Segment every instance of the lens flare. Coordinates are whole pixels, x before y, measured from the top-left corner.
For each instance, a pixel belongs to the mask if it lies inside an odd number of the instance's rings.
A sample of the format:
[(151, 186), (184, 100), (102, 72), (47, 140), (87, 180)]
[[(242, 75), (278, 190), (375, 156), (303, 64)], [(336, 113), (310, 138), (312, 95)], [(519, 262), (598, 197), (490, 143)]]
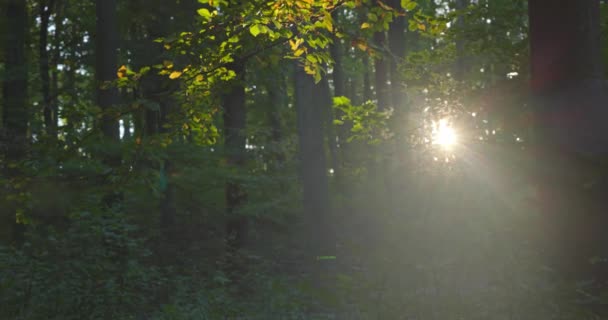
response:
[(432, 139), (432, 143), (440, 147), (445, 149), (449, 149), (453, 147), (457, 143), (458, 139), (457, 135), (454, 129), (450, 125), (446, 119), (442, 119), (438, 122), (434, 122), (433, 125)]

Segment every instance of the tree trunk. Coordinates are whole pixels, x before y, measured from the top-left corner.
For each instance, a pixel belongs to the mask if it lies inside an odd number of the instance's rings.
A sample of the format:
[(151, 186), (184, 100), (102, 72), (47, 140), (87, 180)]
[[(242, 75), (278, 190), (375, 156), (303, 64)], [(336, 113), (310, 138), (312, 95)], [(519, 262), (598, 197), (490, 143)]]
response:
[[(455, 42), (456, 50), (456, 62), (455, 67), (454, 78), (458, 81), (463, 81), (467, 69), (466, 64), (466, 57), (464, 56), (465, 50), (465, 42), (462, 35), (464, 26), (464, 16), (459, 16), (456, 22), (456, 26), (461, 33), (460, 37), (456, 39), (456, 44)], [(461, 12), (468, 7), (468, 0), (456, 0), (455, 9)]]
[[(311, 254), (313, 259), (320, 256), (332, 255), (334, 248), (329, 237), (328, 215), (330, 210), (329, 194), (325, 150), (323, 140), (323, 109), (327, 107), (320, 104), (315, 97), (322, 94), (322, 89), (300, 66), (296, 66), (295, 77), (295, 104), (297, 116), (297, 123), (299, 142), (299, 156), (303, 198), (303, 207), (305, 216), (307, 239), (309, 247), (307, 252)], [(319, 261), (315, 261), (315, 282), (319, 279), (321, 269), (317, 269)]]
[(529, 4), (530, 32), (531, 91), (536, 101), (537, 111), (538, 141), (566, 151), (590, 155), (608, 153), (608, 137), (605, 133), (605, 120), (608, 114), (604, 104), (606, 100), (606, 84), (603, 78), (600, 41), (599, 0), (567, 1), (531, 0)]
[(278, 75), (278, 79), (274, 80), (267, 88), (272, 109), (268, 113), (268, 120), (271, 130), (270, 138), (272, 143), (272, 162), (275, 169), (282, 167), (285, 160), (284, 150), (281, 149), (281, 144), (283, 140), (283, 131), (281, 117), (281, 110), (286, 107), (288, 103), (287, 98), (287, 91), (285, 77)]
[[(5, 51), (5, 71), (3, 85), (3, 124), (6, 146), (1, 146), (5, 151), (5, 158), (7, 163), (13, 163), (23, 160), (26, 154), (27, 138), (29, 115), (27, 101), (28, 76), (26, 47), (27, 25), (27, 9), (25, 0), (5, 0), (6, 23), (10, 32), (5, 33), (6, 41), (4, 45)], [(24, 229), (22, 224), (17, 222), (17, 217), (15, 216), (16, 208), (9, 208), (7, 214), (11, 214), (12, 230), (11, 229), (12, 239), (15, 243), (22, 243)], [(5, 167), (7, 179), (17, 177), (20, 173), (19, 166), (9, 166)]]
[(117, 50), (118, 38), (116, 11), (116, 0), (96, 0), (96, 12), (97, 16), (96, 25), (96, 50), (95, 55), (96, 59), (95, 74), (97, 85), (97, 102), (103, 113), (101, 121), (101, 129), (104, 136), (109, 141), (119, 142), (119, 132), (118, 119), (113, 115), (111, 110), (118, 100), (118, 93), (116, 88), (106, 84), (116, 78), (117, 62)]
[[(391, 85), (391, 101), (393, 108), (400, 113), (404, 112), (407, 102), (407, 97), (405, 93), (405, 83), (402, 74), (399, 70), (402, 63), (405, 58), (406, 52), (405, 40), (406, 20), (405, 16), (399, 16), (394, 18), (389, 27), (388, 36), (389, 47), (391, 54), (391, 71), (390, 75)], [(397, 10), (400, 8), (400, 0), (392, 0), (390, 2), (391, 6)]]
[(551, 257), (551, 263), (566, 274), (578, 278), (599, 276), (592, 272), (593, 266), (587, 262), (594, 256), (605, 257), (608, 253), (605, 244), (608, 240), (603, 229), (608, 222), (604, 196), (592, 196), (593, 192), (603, 194), (606, 187), (603, 182), (589, 190), (584, 190), (583, 185), (597, 180), (597, 176), (587, 174), (596, 163), (608, 155), (608, 137), (605, 133), (605, 122), (608, 117), (606, 87), (602, 74), (600, 47), (599, 0), (572, 1), (562, 0), (529, 0), (531, 81), (530, 86), (536, 109), (536, 142), (539, 192), (542, 196), (542, 209), (548, 219), (545, 233), (550, 247), (545, 250)]
[(59, 85), (58, 73), (59, 73), (57, 66), (61, 57), (61, 52), (66, 48), (62, 48), (61, 42), (61, 38), (63, 35), (63, 15), (65, 11), (66, 2), (61, 0), (55, 1), (56, 12), (54, 20), (55, 24), (55, 30), (53, 36), (54, 46), (53, 55), (50, 61), (50, 66), (52, 66), (50, 84), (51, 99), (50, 100), (51, 116), (52, 120), (50, 128), (50, 134), (53, 139), (57, 138), (58, 129), (59, 111), (58, 105)]
[[(333, 123), (334, 115), (339, 119), (343, 116), (343, 112), (339, 111), (334, 112), (332, 100), (330, 96), (329, 107), (329, 119), (328, 127), (330, 130), (328, 131), (330, 142), (330, 149), (332, 156), (332, 166), (334, 170), (336, 178), (340, 179), (341, 175), (341, 171), (344, 166), (344, 159), (346, 156), (346, 142), (348, 138), (349, 130), (348, 126), (343, 125), (337, 128)], [(346, 84), (343, 63), (344, 48), (339, 38), (335, 37), (331, 49), (331, 53), (334, 63), (332, 75), (333, 77), (334, 93), (333, 97), (347, 96), (346, 89)], [(356, 95), (356, 92), (351, 92), (351, 99), (353, 98), (352, 95)]]
[[(102, 135), (107, 147), (105, 148), (100, 156), (104, 164), (111, 168), (115, 168), (120, 165), (121, 159), (120, 150), (114, 146), (120, 142), (120, 135), (117, 113), (112, 110), (118, 101), (118, 89), (109, 83), (116, 78), (117, 64), (117, 36), (116, 0), (96, 0), (96, 28), (95, 77), (97, 88), (96, 92), (97, 104), (100, 108), (102, 113), (100, 125)], [(121, 201), (122, 197), (121, 193), (117, 191), (112, 191), (105, 195), (103, 199), (103, 204), (108, 207), (114, 206)], [(108, 182), (107, 177), (104, 177), (104, 183)]]
[(334, 91), (334, 96), (345, 96), (345, 84), (342, 57), (344, 54), (342, 45), (339, 38), (334, 38), (334, 42), (331, 46), (331, 55), (334, 62), (332, 74), (333, 79)]
[(363, 102), (366, 102), (372, 100), (372, 90), (370, 65), (369, 60), (369, 56), (365, 55), (362, 60), (364, 69), (363, 78)]
[(40, 56), (39, 64), (40, 70), (40, 79), (42, 90), (42, 108), (44, 116), (44, 125), (47, 135), (51, 136), (51, 124), (53, 121), (53, 113), (51, 110), (51, 94), (50, 90), (51, 82), (49, 75), (49, 56), (47, 48), (48, 46), (48, 38), (49, 20), (51, 16), (51, 11), (53, 7), (53, 0), (48, 1), (43, 1), (39, 4), (40, 8), (40, 29), (38, 47), (38, 52)]
[(600, 32), (600, 7), (599, 0), (570, 1), (564, 0), (530, 0), (529, 5), (530, 30), (531, 64), (532, 79), (531, 84), (533, 91), (555, 91), (592, 80), (600, 80), (603, 75), (602, 70)]
[[(236, 72), (237, 77), (231, 85), (230, 89), (222, 95), (223, 118), (224, 144), (226, 154), (226, 158), (228, 165), (238, 168), (245, 165), (245, 152), (246, 138), (245, 134), (246, 118), (246, 112), (245, 105), (246, 99), (245, 87), (243, 82), (245, 69), (242, 64), (235, 64), (231, 66), (232, 70)], [(246, 201), (247, 195), (246, 191), (240, 183), (232, 178), (226, 185), (225, 189), (226, 211), (228, 219), (226, 226), (226, 231), (229, 237), (229, 245), (233, 250), (237, 250), (243, 247), (246, 243), (248, 228), (248, 220), (238, 212)]]
[(332, 169), (335, 173), (339, 171), (340, 167), (338, 157), (338, 148), (337, 137), (334, 123), (333, 102), (327, 77), (324, 77), (317, 85), (318, 89), (318, 93), (316, 96), (317, 104), (323, 107), (324, 120), (324, 127), (327, 138), (327, 143), (330, 154), (330, 161)]
[(39, 31), (39, 67), (41, 83), (42, 103), (46, 135), (50, 137), (56, 134), (55, 130), (56, 125), (53, 125), (53, 116), (50, 86), (51, 86), (50, 75), (48, 40), (48, 30), (50, 17), (54, 6), (54, 0), (50, 0), (48, 1), (42, 1), (39, 5), (40, 28)]
[(378, 110), (380, 111), (384, 111), (388, 108), (390, 96), (389, 97), (388, 76), (388, 72), (385, 49), (386, 45), (386, 36), (384, 31), (374, 33), (373, 40), (374, 44), (377, 48), (377, 55), (374, 60), (375, 76), (375, 87)]

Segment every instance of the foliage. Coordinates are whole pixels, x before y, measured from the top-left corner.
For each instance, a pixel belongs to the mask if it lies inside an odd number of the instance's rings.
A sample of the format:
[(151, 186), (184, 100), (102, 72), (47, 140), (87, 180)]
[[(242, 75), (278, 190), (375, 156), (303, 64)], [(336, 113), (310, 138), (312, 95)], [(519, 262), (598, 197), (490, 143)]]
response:
[(136, 228), (127, 222), (122, 214), (116, 211), (106, 212), (79, 212), (70, 216), (68, 229), (64, 232), (41, 226), (45, 231), (32, 229), (33, 237), (20, 249), (2, 247), (0, 257), (0, 268), (1, 272), (0, 293), (3, 318), (28, 319), (71, 319), (96, 318), (134, 319), (136, 314), (145, 309), (162, 283), (159, 271), (153, 267), (146, 266), (145, 261), (151, 253), (135, 235)]
[[(564, 278), (547, 256), (574, 252), (572, 259), (593, 270), (604, 268), (603, 246), (591, 243), (576, 249), (559, 236), (572, 225), (545, 218), (539, 209), (545, 203), (537, 181), (540, 166), (528, 152), (534, 128), (527, 85), (530, 75), (526, 1), (380, 0), (282, 0), (116, 1), (117, 24), (121, 36), (113, 81), (95, 82), (97, 45), (95, 3), (70, 0), (26, 1), (28, 36), (23, 43), (28, 60), (27, 90), (13, 93), (26, 98), (27, 128), (23, 154), (15, 158), (7, 119), (0, 123), (0, 319), (347, 319), (439, 318), (494, 319), (592, 318), (605, 300), (604, 279), (579, 282)], [(305, 141), (295, 109), (294, 68), (301, 68), (316, 81), (313, 100), (322, 111), (317, 154), (301, 155), (299, 141)], [(586, 211), (601, 195), (605, 163), (588, 161), (583, 169), (567, 170), (569, 191), (550, 198), (581, 202)], [(328, 177), (330, 188), (305, 190), (302, 177), (305, 155), (328, 161), (314, 170), (316, 181)], [(301, 199), (313, 192), (327, 189), (332, 203), (331, 213), (304, 212)], [(448, 123), (459, 137), (456, 147), (444, 150), (432, 142), (437, 123)], [(228, 228), (234, 220), (245, 221), (249, 239), (238, 249)], [(228, 116), (241, 120), (238, 151), (228, 144)], [(110, 108), (97, 106), (98, 90), (116, 90), (119, 99)], [(330, 251), (322, 263), (310, 258), (310, 246), (322, 239)], [(237, 88), (243, 88), (244, 98), (236, 116), (225, 106)], [(10, 81), (5, 57), (12, 46), (0, 44), (0, 82)], [(385, 110), (378, 110), (378, 88), (386, 86), (390, 102)], [(119, 138), (111, 138), (100, 129), (105, 120), (117, 127)], [(607, 33), (607, 5), (602, 3), (602, 35)], [(49, 30), (41, 29), (40, 14), (49, 11)], [(0, 39), (13, 29), (1, 18)], [(386, 62), (388, 77), (378, 77), (379, 62)], [(233, 185), (238, 185), (239, 205), (231, 203)], [(594, 225), (605, 225), (600, 216), (590, 215)], [(407, 52), (397, 52), (396, 38)], [(1, 92), (0, 109), (8, 108)], [(47, 34), (46, 49), (39, 41)], [(385, 43), (373, 39), (386, 34)]]
[(341, 115), (340, 119), (335, 119), (334, 124), (341, 126), (348, 126), (350, 129), (350, 135), (347, 139), (347, 142), (358, 141), (363, 141), (369, 143), (378, 143), (383, 139), (387, 139), (389, 134), (387, 130), (387, 120), (390, 116), (388, 111), (378, 111), (376, 105), (369, 101), (359, 106), (353, 106), (349, 98), (343, 97), (334, 97), (334, 108), (339, 111)]

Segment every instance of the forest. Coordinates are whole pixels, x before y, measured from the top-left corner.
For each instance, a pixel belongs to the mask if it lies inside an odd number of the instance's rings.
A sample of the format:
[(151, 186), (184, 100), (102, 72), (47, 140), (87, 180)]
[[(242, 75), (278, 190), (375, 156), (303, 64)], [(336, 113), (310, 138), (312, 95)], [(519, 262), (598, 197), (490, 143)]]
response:
[(191, 320), (199, 319), (342, 320), (608, 319), (608, 41), (608, 1), (585, 0), (0, 0), (0, 320), (74, 319)]

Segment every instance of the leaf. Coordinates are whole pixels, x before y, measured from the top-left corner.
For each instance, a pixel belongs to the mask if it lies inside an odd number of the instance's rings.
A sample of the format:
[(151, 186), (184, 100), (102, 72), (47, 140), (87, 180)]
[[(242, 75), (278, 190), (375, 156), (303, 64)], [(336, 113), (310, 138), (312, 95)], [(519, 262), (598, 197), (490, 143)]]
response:
[(318, 60), (315, 56), (311, 55), (307, 55), (306, 58), (309, 62), (313, 63), (313, 64), (318, 62)]
[(363, 42), (359, 41), (357, 43), (356, 41), (356, 45), (360, 50), (364, 51), (367, 51), (369, 48), (367, 44)]
[(208, 21), (211, 20), (212, 16), (212, 14), (209, 10), (205, 8), (202, 8), (197, 10), (197, 13), (206, 20)]
[(117, 71), (117, 76), (119, 79), (122, 78), (126, 77), (127, 73), (127, 67), (124, 65), (122, 65)]
[(360, 29), (361, 28), (362, 29), (366, 29), (371, 27), (371, 25), (369, 23), (365, 22), (361, 25)]
[(319, 261), (326, 260), (335, 260), (337, 259), (336, 256), (317, 256), (317, 260)]
[(296, 51), (299, 47), (304, 41), (302, 38), (297, 38), (295, 41), (291, 40), (289, 40), (290, 48), (291, 46), (292, 51)]
[(401, 7), (407, 11), (411, 11), (415, 9), (417, 7), (417, 3), (411, 0), (401, 0)]
[(255, 37), (257, 37), (261, 32), (262, 34), (262, 29), (260, 25), (256, 24), (254, 25), (252, 25), (249, 30), (251, 34)]
[(173, 71), (169, 76), (170, 79), (175, 79), (179, 78), (182, 74), (182, 72), (178, 71)]
[(333, 100), (334, 105), (348, 105), (348, 107), (351, 103), (350, 99), (344, 96), (336, 96), (338, 97), (334, 97)]

